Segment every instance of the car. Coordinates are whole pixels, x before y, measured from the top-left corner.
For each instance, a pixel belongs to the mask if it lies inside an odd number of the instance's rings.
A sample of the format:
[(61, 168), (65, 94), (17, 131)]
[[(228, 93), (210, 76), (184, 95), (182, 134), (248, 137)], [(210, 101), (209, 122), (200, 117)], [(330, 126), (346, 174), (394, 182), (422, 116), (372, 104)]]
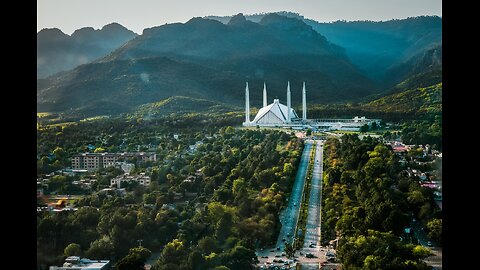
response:
[(306, 256), (306, 258), (314, 258), (315, 256), (311, 253), (307, 253)]
[(316, 246), (314, 244), (310, 244), (309, 246), (310, 248), (314, 248)]
[(428, 241), (427, 244), (427, 246), (431, 247), (432, 246), (432, 242), (430, 241)]
[(281, 258), (280, 260), (279, 258), (278, 263), (284, 263), (284, 262)]
[(281, 256), (286, 256), (286, 254), (284, 253), (282, 253)]
[(279, 251), (280, 251), (280, 247), (277, 247), (276, 250)]
[(276, 258), (282, 257), (279, 255), (275, 255)]
[(269, 251), (271, 252), (275, 252), (275, 250), (273, 249), (271, 250)]
[(261, 256), (261, 258), (270, 258), (267, 256)]
[(284, 238), (281, 240), (284, 242), (287, 240)]

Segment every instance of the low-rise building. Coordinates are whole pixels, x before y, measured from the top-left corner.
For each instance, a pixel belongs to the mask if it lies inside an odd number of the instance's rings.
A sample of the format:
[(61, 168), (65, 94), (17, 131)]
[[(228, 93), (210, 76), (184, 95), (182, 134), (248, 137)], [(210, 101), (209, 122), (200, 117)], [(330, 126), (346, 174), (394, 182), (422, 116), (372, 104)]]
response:
[(65, 259), (65, 263), (61, 266), (51, 266), (50, 265), (49, 270), (105, 270), (110, 268), (110, 261), (108, 260), (92, 260), (85, 258), (81, 258), (77, 256), (70, 256)]
[(116, 166), (116, 163), (122, 160), (136, 158), (144, 162), (149, 161), (157, 161), (156, 153), (150, 152), (139, 152), (107, 153), (87, 153), (89, 152), (73, 156), (71, 160), (73, 169), (85, 169), (90, 171), (99, 169), (100, 168), (105, 168), (113, 166)]
[(145, 175), (145, 173), (141, 173), (138, 175), (130, 175), (128, 172), (124, 174), (116, 177), (112, 179), (111, 180), (111, 186), (117, 186), (117, 188), (121, 188), (121, 183), (126, 182), (136, 182), (140, 184), (140, 185), (147, 186), (150, 184), (151, 180), (149, 176)]

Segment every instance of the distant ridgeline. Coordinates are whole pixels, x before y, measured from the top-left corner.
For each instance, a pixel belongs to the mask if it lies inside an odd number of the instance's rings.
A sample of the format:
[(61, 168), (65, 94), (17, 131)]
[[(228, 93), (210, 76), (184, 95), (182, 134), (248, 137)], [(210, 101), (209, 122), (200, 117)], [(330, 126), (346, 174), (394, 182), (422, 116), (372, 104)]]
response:
[[(284, 96), (285, 78), (295, 78), (290, 81), (292, 89), (300, 89), (303, 81), (308, 82), (309, 104), (344, 104), (366, 103), (392, 93), (435, 85), (441, 82), (441, 17), (421, 17), (383, 22), (351, 22), (319, 23), (291, 13), (244, 15), (239, 14), (227, 19), (193, 18), (185, 23), (174, 23), (145, 29), (141, 35), (124, 35), (126, 43), (101, 53), (78, 66), (74, 65), (61, 72), (37, 80), (37, 111), (56, 113), (81, 119), (98, 115), (116, 115), (123, 113), (153, 115), (188, 113), (199, 111), (205, 113), (235, 111), (243, 106), (244, 97), (243, 86), (247, 80), (252, 89), (260, 89), (265, 81), (269, 84), (269, 96), (276, 98)], [(251, 91), (252, 108), (262, 108), (261, 91)], [(54, 52), (52, 43), (40, 43), (40, 36), (50, 33), (40, 31), (36, 49)], [(332, 105), (311, 106), (311, 117), (319, 118), (330, 117), (327, 112), (317, 115), (319, 108)], [(101, 43), (99, 39), (85, 35), (81, 44)], [(301, 104), (301, 95), (294, 92), (291, 97), (292, 104)], [(37, 59), (39, 71), (51, 74), (42, 61)], [(102, 33), (92, 29), (72, 34), (72, 38), (83, 32)], [(348, 113), (348, 118), (366, 113)], [(376, 104), (368, 107), (372, 109), (384, 109)], [(398, 106), (388, 112), (395, 113), (399, 111)], [(352, 109), (345, 104), (338, 108)], [(58, 40), (65, 40), (57, 33)], [(163, 109), (157, 113), (153, 109)]]

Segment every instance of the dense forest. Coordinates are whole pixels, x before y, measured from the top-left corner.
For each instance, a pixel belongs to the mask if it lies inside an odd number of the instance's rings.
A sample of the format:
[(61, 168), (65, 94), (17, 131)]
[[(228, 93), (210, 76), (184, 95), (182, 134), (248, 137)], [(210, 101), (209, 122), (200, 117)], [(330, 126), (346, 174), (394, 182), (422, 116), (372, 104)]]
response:
[(441, 226), (435, 226), (441, 223), (441, 212), (433, 201), (433, 195), (430, 190), (422, 188), (415, 179), (406, 175), (398, 158), (388, 147), (381, 142), (368, 137), (360, 141), (356, 135), (344, 135), (340, 140), (331, 137), (325, 142), (323, 195), (322, 208), (322, 243), (327, 244), (332, 240), (338, 239), (338, 256), (345, 269), (430, 269), (421, 259), (429, 255), (429, 251), (416, 244), (416, 240), (411, 235), (406, 233), (404, 229), (411, 226), (412, 219), (416, 219), (428, 228), (430, 237), (441, 243)]

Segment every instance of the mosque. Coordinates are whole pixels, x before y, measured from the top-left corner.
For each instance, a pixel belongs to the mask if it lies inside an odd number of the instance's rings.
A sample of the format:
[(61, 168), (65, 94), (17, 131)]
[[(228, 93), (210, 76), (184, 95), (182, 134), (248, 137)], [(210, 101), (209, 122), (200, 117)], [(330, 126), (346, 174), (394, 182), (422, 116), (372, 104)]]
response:
[(296, 112), (291, 106), (291, 97), (290, 82), (287, 83), (287, 105), (281, 104), (279, 99), (274, 99), (273, 103), (267, 105), (267, 94), (266, 85), (264, 82), (263, 93), (263, 106), (258, 112), (254, 119), (250, 122), (250, 107), (248, 82), (247, 81), (245, 92), (245, 122), (243, 122), (243, 126), (276, 127), (280, 127), (296, 129), (310, 129), (316, 131), (341, 130), (358, 131), (362, 126), (366, 124), (370, 127), (375, 121), (378, 125), (381, 119), (368, 119), (364, 117), (360, 117), (356, 116), (351, 119), (307, 119), (306, 91), (305, 82), (303, 82), (302, 93), (302, 117), (300, 118)]

